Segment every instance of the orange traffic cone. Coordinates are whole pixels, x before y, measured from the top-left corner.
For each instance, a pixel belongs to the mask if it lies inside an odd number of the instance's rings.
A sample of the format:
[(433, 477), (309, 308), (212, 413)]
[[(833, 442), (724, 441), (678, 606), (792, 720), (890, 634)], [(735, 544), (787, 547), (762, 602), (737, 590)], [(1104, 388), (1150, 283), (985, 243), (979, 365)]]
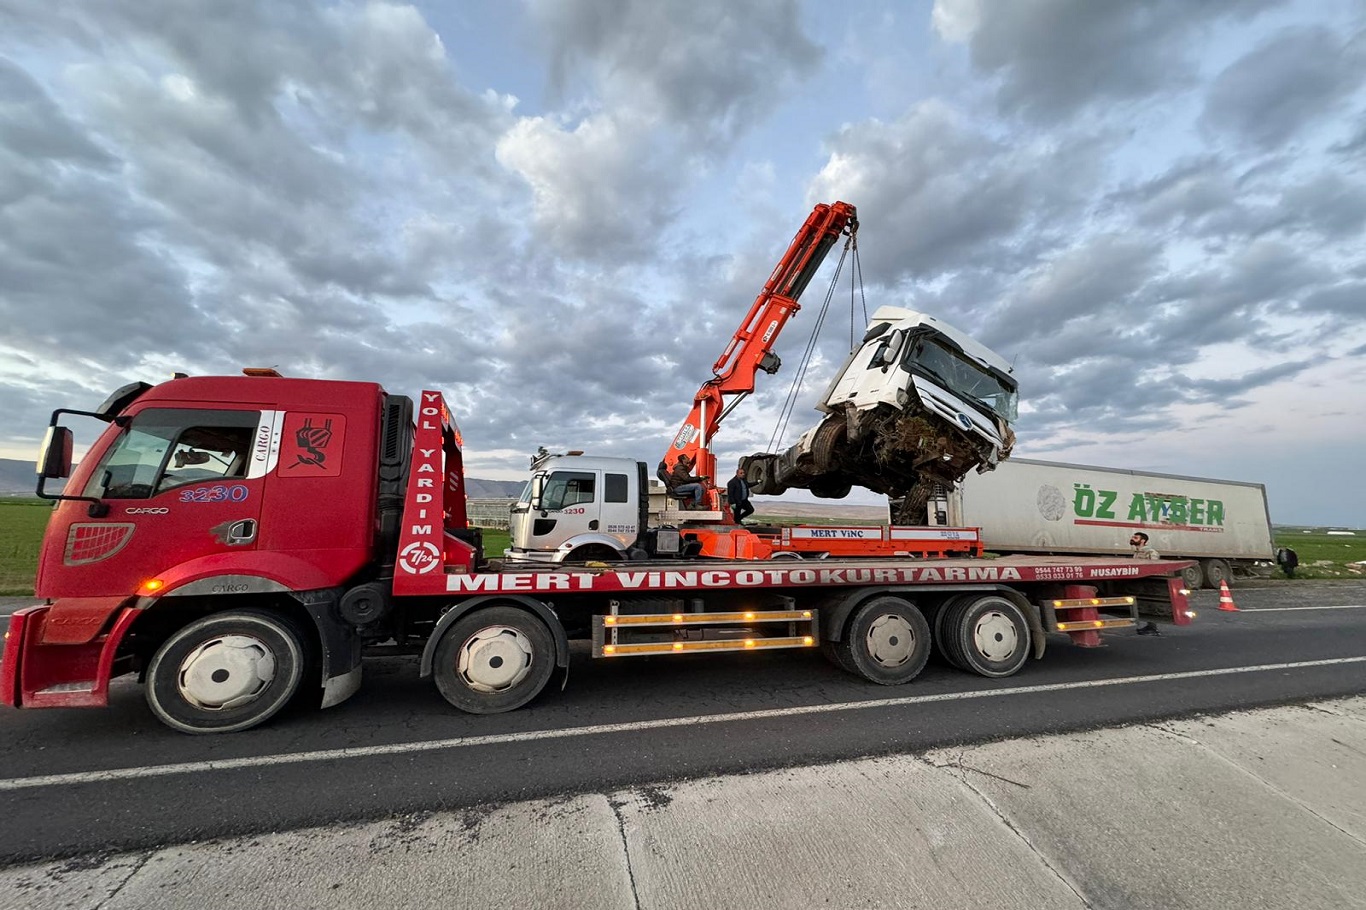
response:
[(1231, 593), (1226, 580), (1221, 580), (1220, 585), (1220, 591), (1219, 610), (1229, 612), (1238, 612), (1239, 610), (1234, 603)]

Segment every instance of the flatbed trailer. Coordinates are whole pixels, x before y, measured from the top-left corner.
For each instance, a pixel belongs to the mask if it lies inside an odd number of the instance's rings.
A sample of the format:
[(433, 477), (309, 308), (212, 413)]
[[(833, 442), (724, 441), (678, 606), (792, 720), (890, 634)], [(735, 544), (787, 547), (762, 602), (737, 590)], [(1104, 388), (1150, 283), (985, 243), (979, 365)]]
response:
[[(419, 669), (454, 707), (477, 715), (514, 710), (539, 695), (557, 672), (568, 673), (571, 639), (590, 641), (594, 658), (819, 647), (840, 667), (873, 683), (896, 686), (915, 679), (935, 647), (950, 664), (983, 676), (1005, 678), (1044, 654), (1049, 635), (1061, 633), (1085, 648), (1103, 645), (1102, 633), (1133, 627), (1143, 615), (1183, 625), (1191, 620), (1179, 561), (1055, 557), (730, 560), (686, 558), (681, 529), (658, 529), (651, 552), (677, 556), (565, 566), (485, 560), (480, 533), (466, 522), (461, 435), (439, 393), (425, 391), (416, 406), (371, 384), (284, 379), (269, 373), (258, 378), (187, 378), (116, 395), (94, 415), (110, 423), (67, 487), (46, 532), (37, 587), (45, 602), (13, 613), (0, 666), (0, 704), (26, 708), (103, 706), (113, 677), (137, 673), (156, 717), (188, 733), (232, 732), (261, 724), (294, 699), (330, 708), (358, 690), (365, 654), (398, 649), (420, 654)], [(70, 473), (70, 437), (54, 418), (39, 475), (49, 479)], [(176, 479), (177, 468), (203, 466), (203, 449), (216, 453), (223, 477)], [(123, 464), (131, 438), (150, 462)]]

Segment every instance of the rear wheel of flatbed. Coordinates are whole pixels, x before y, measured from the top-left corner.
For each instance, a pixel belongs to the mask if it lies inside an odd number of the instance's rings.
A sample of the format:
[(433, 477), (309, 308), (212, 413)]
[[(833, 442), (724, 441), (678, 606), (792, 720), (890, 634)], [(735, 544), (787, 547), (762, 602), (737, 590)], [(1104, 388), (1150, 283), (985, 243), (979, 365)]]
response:
[(1186, 588), (1193, 591), (1201, 588), (1204, 575), (1202, 567), (1197, 563), (1181, 571), (1182, 582)]
[(930, 654), (930, 629), (927, 621), (913, 603), (896, 596), (877, 596), (855, 609), (841, 640), (834, 644), (840, 665), (869, 681), (884, 685), (897, 685), (911, 681), (921, 672)]
[(1028, 623), (1020, 607), (1010, 599), (996, 595), (961, 598), (947, 606), (941, 615), (938, 644), (943, 654), (957, 667), (987, 677), (998, 678), (1012, 675), (1019, 671), (1026, 661), (1030, 650), (1030, 636)]
[(234, 732), (251, 728), (271, 718), (296, 695), (310, 658), (305, 637), (290, 618), (266, 611), (244, 610), (206, 616), (173, 633), (157, 650), (148, 665), (145, 695), (152, 711), (165, 724), (183, 732), (197, 734)]
[(463, 711), (476, 714), (491, 714), (511, 711), (529, 702), (540, 693), (552, 675), (555, 665), (555, 645), (551, 632), (541, 620), (525, 610), (507, 606), (494, 606), (475, 611), (457, 621), (442, 635), (434, 653), (433, 672), (438, 690), (449, 703)]

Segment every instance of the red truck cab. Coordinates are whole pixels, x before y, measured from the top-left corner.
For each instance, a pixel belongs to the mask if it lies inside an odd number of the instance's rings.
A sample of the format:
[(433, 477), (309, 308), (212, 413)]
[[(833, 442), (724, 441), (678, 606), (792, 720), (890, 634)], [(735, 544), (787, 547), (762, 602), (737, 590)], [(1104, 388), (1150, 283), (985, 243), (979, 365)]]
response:
[[(147, 667), (170, 632), (239, 602), (246, 609), (240, 629), (224, 624), (223, 641), (182, 656), (180, 693), (214, 716), (213, 729), (234, 729), (234, 708), (256, 699), (279, 678), (318, 675), (324, 704), (340, 702), (359, 686), (359, 644), (334, 617), (344, 592), (383, 570), (381, 512), (386, 416), (410, 435), (411, 402), (388, 396), (378, 384), (282, 378), (271, 370), (240, 377), (180, 377), (154, 387), (139, 383), (117, 391), (97, 412), (73, 412), (109, 422), (67, 482), (59, 499), (43, 541), (35, 592), (46, 604), (15, 613), (0, 679), (0, 703), (30, 707), (105, 705), (110, 676)], [(294, 639), (293, 666), (280, 666), (272, 622)], [(389, 458), (389, 498), (399, 510), (404, 466)], [(250, 609), (267, 603), (283, 618), (265, 622)], [(48, 437), (70, 451), (70, 432), (56, 425)], [(62, 454), (50, 442), (46, 452), (50, 479)], [(172, 717), (161, 717), (181, 729), (202, 726)], [(406, 458), (407, 437), (388, 446)]]

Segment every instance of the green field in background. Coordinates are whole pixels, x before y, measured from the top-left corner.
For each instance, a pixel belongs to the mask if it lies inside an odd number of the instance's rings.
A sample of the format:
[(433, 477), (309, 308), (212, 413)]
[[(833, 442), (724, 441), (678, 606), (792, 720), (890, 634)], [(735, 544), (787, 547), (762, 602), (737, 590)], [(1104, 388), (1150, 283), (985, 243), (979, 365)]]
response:
[(42, 535), (52, 508), (51, 503), (35, 499), (0, 499), (0, 595), (30, 595), (33, 591), (33, 583)]
[[(0, 499), (0, 595), (17, 596), (31, 595), (41, 537), (52, 509), (52, 504), (36, 499)], [(1354, 536), (1328, 534), (1324, 528), (1288, 528), (1277, 528), (1274, 536), (1276, 545), (1296, 549), (1300, 564), (1295, 577), (1313, 579), (1366, 577), (1360, 569), (1349, 568), (1349, 564), (1366, 560), (1366, 531), (1357, 531)], [(488, 557), (499, 557), (510, 542), (507, 530), (484, 529), (484, 551)], [(782, 518), (771, 522), (775, 524), (856, 524), (861, 522)], [(1284, 578), (1278, 570), (1273, 577)]]

